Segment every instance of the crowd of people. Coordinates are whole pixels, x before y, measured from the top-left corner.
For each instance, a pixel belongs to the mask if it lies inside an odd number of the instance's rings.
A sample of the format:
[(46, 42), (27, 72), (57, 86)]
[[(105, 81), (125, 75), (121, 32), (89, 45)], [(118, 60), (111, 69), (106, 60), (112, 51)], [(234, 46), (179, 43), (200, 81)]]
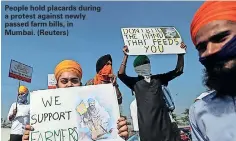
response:
[[(199, 55), (199, 60), (205, 68), (205, 73), (204, 84), (210, 90), (200, 95), (190, 107), (189, 117), (191, 129), (192, 141), (236, 141), (236, 86), (235, 88), (236, 80), (236, 2), (216, 1), (207, 1), (197, 10), (193, 18), (190, 28), (191, 37), (194, 44)], [(180, 141), (180, 132), (177, 126), (171, 117), (169, 111), (163, 98), (164, 96), (162, 86), (167, 86), (170, 81), (183, 74), (184, 70), (184, 54), (178, 54), (177, 66), (172, 71), (162, 74), (151, 74), (151, 63), (148, 57), (144, 55), (137, 56), (133, 63), (133, 67), (138, 76), (131, 77), (126, 74), (126, 66), (128, 58), (128, 46), (123, 47), (124, 56), (118, 74), (115, 74), (112, 68), (112, 59), (111, 55), (105, 55), (98, 59), (96, 66), (96, 70), (97, 74), (84, 85), (94, 85), (112, 83), (116, 89), (118, 103), (122, 104), (122, 95), (119, 89), (116, 75), (130, 89), (135, 98), (131, 105), (135, 110), (131, 112), (132, 118), (136, 118), (134, 125), (135, 131), (138, 132), (141, 141)], [(13, 103), (8, 114), (8, 119), (13, 122), (11, 130), (10, 141), (28, 141), (29, 137), (30, 131), (34, 130), (29, 124), (30, 107), (27, 99), (29, 92), (26, 86), (20, 86), (19, 89), (17, 102)], [(57, 88), (67, 88), (81, 86), (83, 85), (81, 82), (83, 74), (82, 69), (79, 63), (73, 60), (65, 60), (56, 65), (54, 74), (57, 82)], [(124, 117), (120, 117), (117, 122), (117, 127), (119, 136), (126, 140), (129, 136), (127, 122)], [(180, 48), (186, 48), (186, 44), (182, 43)]]

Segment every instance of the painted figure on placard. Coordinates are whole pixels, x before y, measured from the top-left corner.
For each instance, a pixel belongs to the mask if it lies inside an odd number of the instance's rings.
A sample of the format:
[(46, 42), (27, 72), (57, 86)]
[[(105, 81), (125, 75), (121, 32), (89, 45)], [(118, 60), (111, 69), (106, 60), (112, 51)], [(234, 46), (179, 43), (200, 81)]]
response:
[(97, 140), (106, 138), (108, 138), (102, 135), (109, 134), (113, 131), (109, 127), (109, 122), (110, 118), (109, 114), (103, 107), (99, 105), (99, 103), (94, 100), (96, 99), (90, 98), (89, 98), (87, 102), (88, 102), (88, 107), (86, 107), (85, 103), (82, 101), (77, 107), (77, 111), (81, 116), (82, 120), (82, 124), (88, 128), (91, 135), (91, 137), (93, 140)]
[(165, 33), (165, 37), (168, 38), (174, 38), (176, 36), (176, 32), (174, 28), (166, 28)]

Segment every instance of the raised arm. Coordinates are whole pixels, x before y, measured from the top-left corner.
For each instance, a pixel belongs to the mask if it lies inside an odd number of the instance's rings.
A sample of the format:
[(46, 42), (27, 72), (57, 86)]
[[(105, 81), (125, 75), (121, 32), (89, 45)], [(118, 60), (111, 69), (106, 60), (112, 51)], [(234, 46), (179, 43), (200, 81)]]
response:
[(119, 75), (122, 74), (126, 74), (125, 71), (126, 70), (126, 66), (128, 58), (127, 51), (128, 51), (128, 47), (126, 46), (125, 45), (123, 49), (124, 55), (122, 62), (118, 73)]
[(184, 54), (178, 54), (178, 58), (176, 68), (175, 69), (176, 73), (182, 72), (181, 73), (183, 72), (184, 64)]
[[(184, 54), (178, 54), (177, 64), (175, 69), (175, 73), (178, 74), (182, 74), (183, 73), (184, 65)], [(186, 49), (187, 48), (186, 45), (182, 42), (180, 47)]]
[(136, 82), (136, 78), (134, 77), (130, 77), (126, 75), (126, 67), (128, 56), (127, 51), (128, 53), (128, 47), (126, 46), (125, 45), (123, 49), (124, 55), (120, 68), (118, 72), (118, 78), (128, 87), (132, 90), (133, 90), (133, 88)]
[[(184, 65), (184, 54), (178, 54), (177, 64), (176, 65), (175, 69), (169, 72), (162, 74), (154, 75), (154, 79), (155, 77), (160, 79), (162, 81), (163, 85), (167, 85), (169, 81), (170, 81), (179, 76), (183, 73)], [(181, 43), (181, 48), (185, 48), (186, 50), (186, 45), (183, 43)]]

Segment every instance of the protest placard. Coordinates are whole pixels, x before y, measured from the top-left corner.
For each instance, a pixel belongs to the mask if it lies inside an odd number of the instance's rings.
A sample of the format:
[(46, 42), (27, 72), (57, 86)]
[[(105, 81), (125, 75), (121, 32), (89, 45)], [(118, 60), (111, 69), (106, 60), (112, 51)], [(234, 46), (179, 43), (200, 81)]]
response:
[(173, 27), (151, 27), (149, 28), (123, 28), (121, 29), (124, 42), (124, 44), (128, 46), (129, 51), (128, 55), (141, 55), (160, 54), (177, 54), (186, 53), (185, 49), (181, 48), (181, 44), (182, 40), (180, 35), (177, 30)]
[(119, 109), (115, 90), (112, 84), (102, 84), (100, 85), (96, 85), (76, 87), (42, 90), (32, 92), (30, 98), (31, 102), (30, 117), (30, 123), (34, 130), (30, 134), (30, 141), (44, 141), (48, 140), (53, 141), (91, 141), (95, 140), (104, 141), (124, 141), (118, 134), (117, 124), (116, 123), (119, 117)]
[(56, 87), (57, 82), (55, 78), (54, 74), (48, 74), (48, 89), (55, 89)]
[(33, 68), (17, 61), (13, 60), (11, 60), (9, 72), (9, 77), (23, 81), (30, 83), (31, 83)]

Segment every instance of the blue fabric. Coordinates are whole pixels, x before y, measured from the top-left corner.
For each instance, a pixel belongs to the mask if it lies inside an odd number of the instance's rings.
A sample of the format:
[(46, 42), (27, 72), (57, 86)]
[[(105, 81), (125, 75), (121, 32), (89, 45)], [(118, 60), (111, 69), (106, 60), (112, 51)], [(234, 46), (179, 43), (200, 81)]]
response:
[(138, 133), (135, 134), (128, 139), (127, 141), (140, 141), (140, 138)]
[(174, 111), (175, 107), (175, 105), (172, 98), (171, 94), (167, 87), (163, 86), (162, 85), (162, 89), (164, 94), (164, 99), (168, 108), (170, 111)]
[(19, 95), (18, 96), (17, 103), (20, 104), (26, 104), (28, 100), (27, 101), (28, 94), (27, 92), (27, 94)]
[(95, 100), (93, 98), (89, 98), (88, 101), (88, 103), (95, 103)]
[(191, 106), (189, 113), (190, 126), (191, 126), (192, 141), (236, 141), (236, 108), (235, 101), (236, 103), (236, 98), (231, 97), (227, 96), (224, 98), (215, 97), (215, 90), (208, 95), (197, 101)]
[(234, 36), (231, 40), (224, 45), (221, 50), (216, 53), (209, 56), (204, 57), (200, 57), (199, 60), (204, 66), (214, 65), (216, 63), (220, 61), (224, 61), (236, 56), (236, 36)]

